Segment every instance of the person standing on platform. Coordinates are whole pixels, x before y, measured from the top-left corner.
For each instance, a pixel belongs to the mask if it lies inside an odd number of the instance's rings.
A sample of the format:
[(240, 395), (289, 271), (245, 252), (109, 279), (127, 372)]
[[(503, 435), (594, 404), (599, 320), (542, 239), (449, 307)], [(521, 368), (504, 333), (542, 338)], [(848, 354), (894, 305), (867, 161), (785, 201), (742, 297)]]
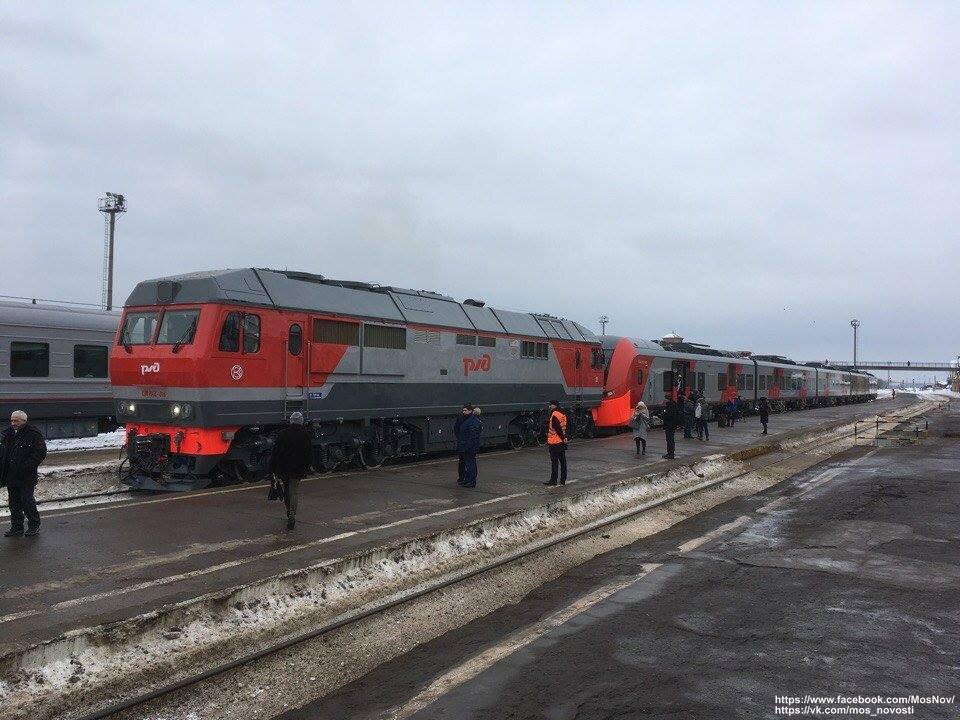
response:
[(737, 398), (733, 397), (728, 402), (726, 408), (726, 417), (728, 426), (733, 427), (735, 424), (737, 418), (738, 406)]
[[(469, 404), (463, 404), (460, 415), (458, 415), (454, 423), (454, 439), (458, 448), (460, 444), (460, 429), (463, 423), (471, 414), (473, 410), (473, 406)], [(464, 473), (465, 463), (464, 453), (458, 450), (458, 484), (463, 486), (464, 480)]]
[(284, 499), (287, 513), (287, 530), (294, 530), (300, 481), (311, 472), (313, 448), (310, 431), (304, 425), (304, 416), (299, 412), (292, 412), (289, 419), (289, 425), (280, 432), (276, 439), (270, 461), (270, 472), (282, 482)]
[(685, 439), (692, 439), (692, 434), (695, 421), (695, 417), (696, 395), (684, 397), (682, 401), (683, 415), (683, 427)]
[(766, 397), (761, 397), (758, 406), (759, 419), (763, 427), (762, 435), (768, 435), (768, 427), (770, 408), (768, 400)]
[(480, 418), (481, 411), (479, 407), (468, 406), (463, 409), (469, 408), (470, 413), (462, 415), (463, 419), (459, 426), (457, 433), (457, 450), (460, 455), (463, 469), (461, 479), (457, 482), (461, 487), (472, 488), (476, 487), (478, 474), (477, 457), (481, 445), (482, 425)]
[(633, 430), (633, 436), (636, 443), (636, 456), (645, 455), (648, 435), (648, 430), (650, 423), (650, 414), (648, 409), (644, 402), (640, 400), (637, 404), (632, 416), (630, 424)]
[(704, 440), (709, 441), (709, 424), (711, 407), (705, 396), (701, 396), (697, 402), (695, 411), (696, 425), (696, 431), (699, 440)]
[[(34, 536), (39, 533), (40, 519), (34, 495), (38, 477), (37, 471), (47, 452), (45, 440), (39, 429), (29, 423), (25, 412), (17, 410), (11, 414), (9, 427), (0, 434), (0, 486), (7, 486), (11, 526), (4, 536)], [(23, 526), (25, 516), (27, 522), (26, 531)]]
[(548, 406), (549, 410), (547, 425), (547, 441), (551, 464), (551, 478), (543, 484), (555, 487), (558, 483), (558, 468), (559, 470), (559, 485), (565, 485), (567, 478), (567, 463), (566, 459), (567, 441), (567, 415), (560, 409), (557, 400), (551, 400)]
[(663, 420), (663, 424), (665, 433), (667, 448), (667, 453), (663, 455), (663, 459), (675, 459), (675, 435), (677, 428), (681, 426), (682, 420), (682, 409), (679, 401), (668, 396), (665, 402)]

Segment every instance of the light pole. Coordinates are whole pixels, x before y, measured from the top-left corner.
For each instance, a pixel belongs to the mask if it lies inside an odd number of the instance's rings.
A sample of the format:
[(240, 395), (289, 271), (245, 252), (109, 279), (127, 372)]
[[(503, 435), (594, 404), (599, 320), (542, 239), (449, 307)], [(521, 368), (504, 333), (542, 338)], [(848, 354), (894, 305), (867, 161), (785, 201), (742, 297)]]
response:
[(605, 336), (605, 329), (606, 325), (609, 321), (609, 317), (605, 315), (602, 315), (598, 318), (601, 325), (601, 334)]
[(105, 197), (99, 199), (99, 211), (104, 214), (105, 222), (104, 257), (102, 283), (102, 294), (101, 303), (106, 310), (112, 310), (113, 298), (114, 250), (116, 215), (127, 211), (126, 200), (122, 194), (107, 192)]
[(850, 324), (853, 329), (854, 336), (853, 353), (853, 367), (856, 368), (857, 364), (857, 352), (858, 328), (860, 325), (860, 321), (856, 319), (851, 319)]

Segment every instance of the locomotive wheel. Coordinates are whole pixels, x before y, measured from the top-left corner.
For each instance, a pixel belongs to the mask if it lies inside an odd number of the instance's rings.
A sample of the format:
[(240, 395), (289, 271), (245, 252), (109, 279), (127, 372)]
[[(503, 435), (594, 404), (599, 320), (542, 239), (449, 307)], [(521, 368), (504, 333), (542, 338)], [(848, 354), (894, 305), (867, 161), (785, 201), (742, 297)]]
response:
[(228, 463), (226, 469), (231, 477), (238, 482), (243, 483), (253, 482), (257, 479), (252, 471), (251, 471), (243, 460), (233, 460)]
[(365, 444), (359, 447), (357, 451), (359, 461), (362, 467), (369, 469), (375, 469), (381, 467), (385, 459), (385, 455), (380, 451), (374, 448), (370, 448)]

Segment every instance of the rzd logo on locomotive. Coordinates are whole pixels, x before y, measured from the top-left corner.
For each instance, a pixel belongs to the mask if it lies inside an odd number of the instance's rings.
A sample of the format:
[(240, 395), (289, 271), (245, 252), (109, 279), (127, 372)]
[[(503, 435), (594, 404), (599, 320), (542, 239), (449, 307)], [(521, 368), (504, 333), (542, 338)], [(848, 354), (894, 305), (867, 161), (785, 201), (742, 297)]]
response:
[(234, 380), (238, 381), (242, 379), (244, 373), (243, 369), (241, 365), (237, 364), (231, 368), (231, 376)]
[(463, 363), (464, 375), (468, 377), (471, 372), (490, 372), (492, 364), (491, 354), (485, 353), (478, 358), (463, 357)]
[(157, 373), (160, 371), (161, 367), (159, 362), (155, 362), (151, 364), (142, 364), (140, 367), (142, 377), (149, 373)]

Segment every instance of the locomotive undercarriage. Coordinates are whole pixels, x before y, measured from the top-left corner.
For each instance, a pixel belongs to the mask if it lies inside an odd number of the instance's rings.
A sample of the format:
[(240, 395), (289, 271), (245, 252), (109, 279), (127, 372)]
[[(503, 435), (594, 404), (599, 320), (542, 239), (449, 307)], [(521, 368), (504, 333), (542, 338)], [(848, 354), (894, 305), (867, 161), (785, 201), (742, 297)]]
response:
[[(350, 467), (376, 468), (388, 461), (410, 458), (414, 459), (429, 453), (454, 451), (455, 441), (448, 429), (453, 423), (453, 417), (446, 418), (370, 419), (359, 421), (316, 421), (308, 423), (313, 439), (313, 469), (320, 474)], [(262, 428), (254, 427), (238, 431), (229, 451), (220, 462), (220, 471), (229, 479), (240, 482), (252, 482), (265, 479), (269, 473), (270, 455), (279, 427)], [(513, 448), (540, 445), (545, 439), (546, 413), (528, 412), (518, 414), (485, 416), (482, 421), (490, 428), (503, 428), (497, 432), (484, 432), (484, 446), (507, 444)], [(594, 428), (590, 410), (576, 409), (569, 414), (573, 437), (593, 437)]]

